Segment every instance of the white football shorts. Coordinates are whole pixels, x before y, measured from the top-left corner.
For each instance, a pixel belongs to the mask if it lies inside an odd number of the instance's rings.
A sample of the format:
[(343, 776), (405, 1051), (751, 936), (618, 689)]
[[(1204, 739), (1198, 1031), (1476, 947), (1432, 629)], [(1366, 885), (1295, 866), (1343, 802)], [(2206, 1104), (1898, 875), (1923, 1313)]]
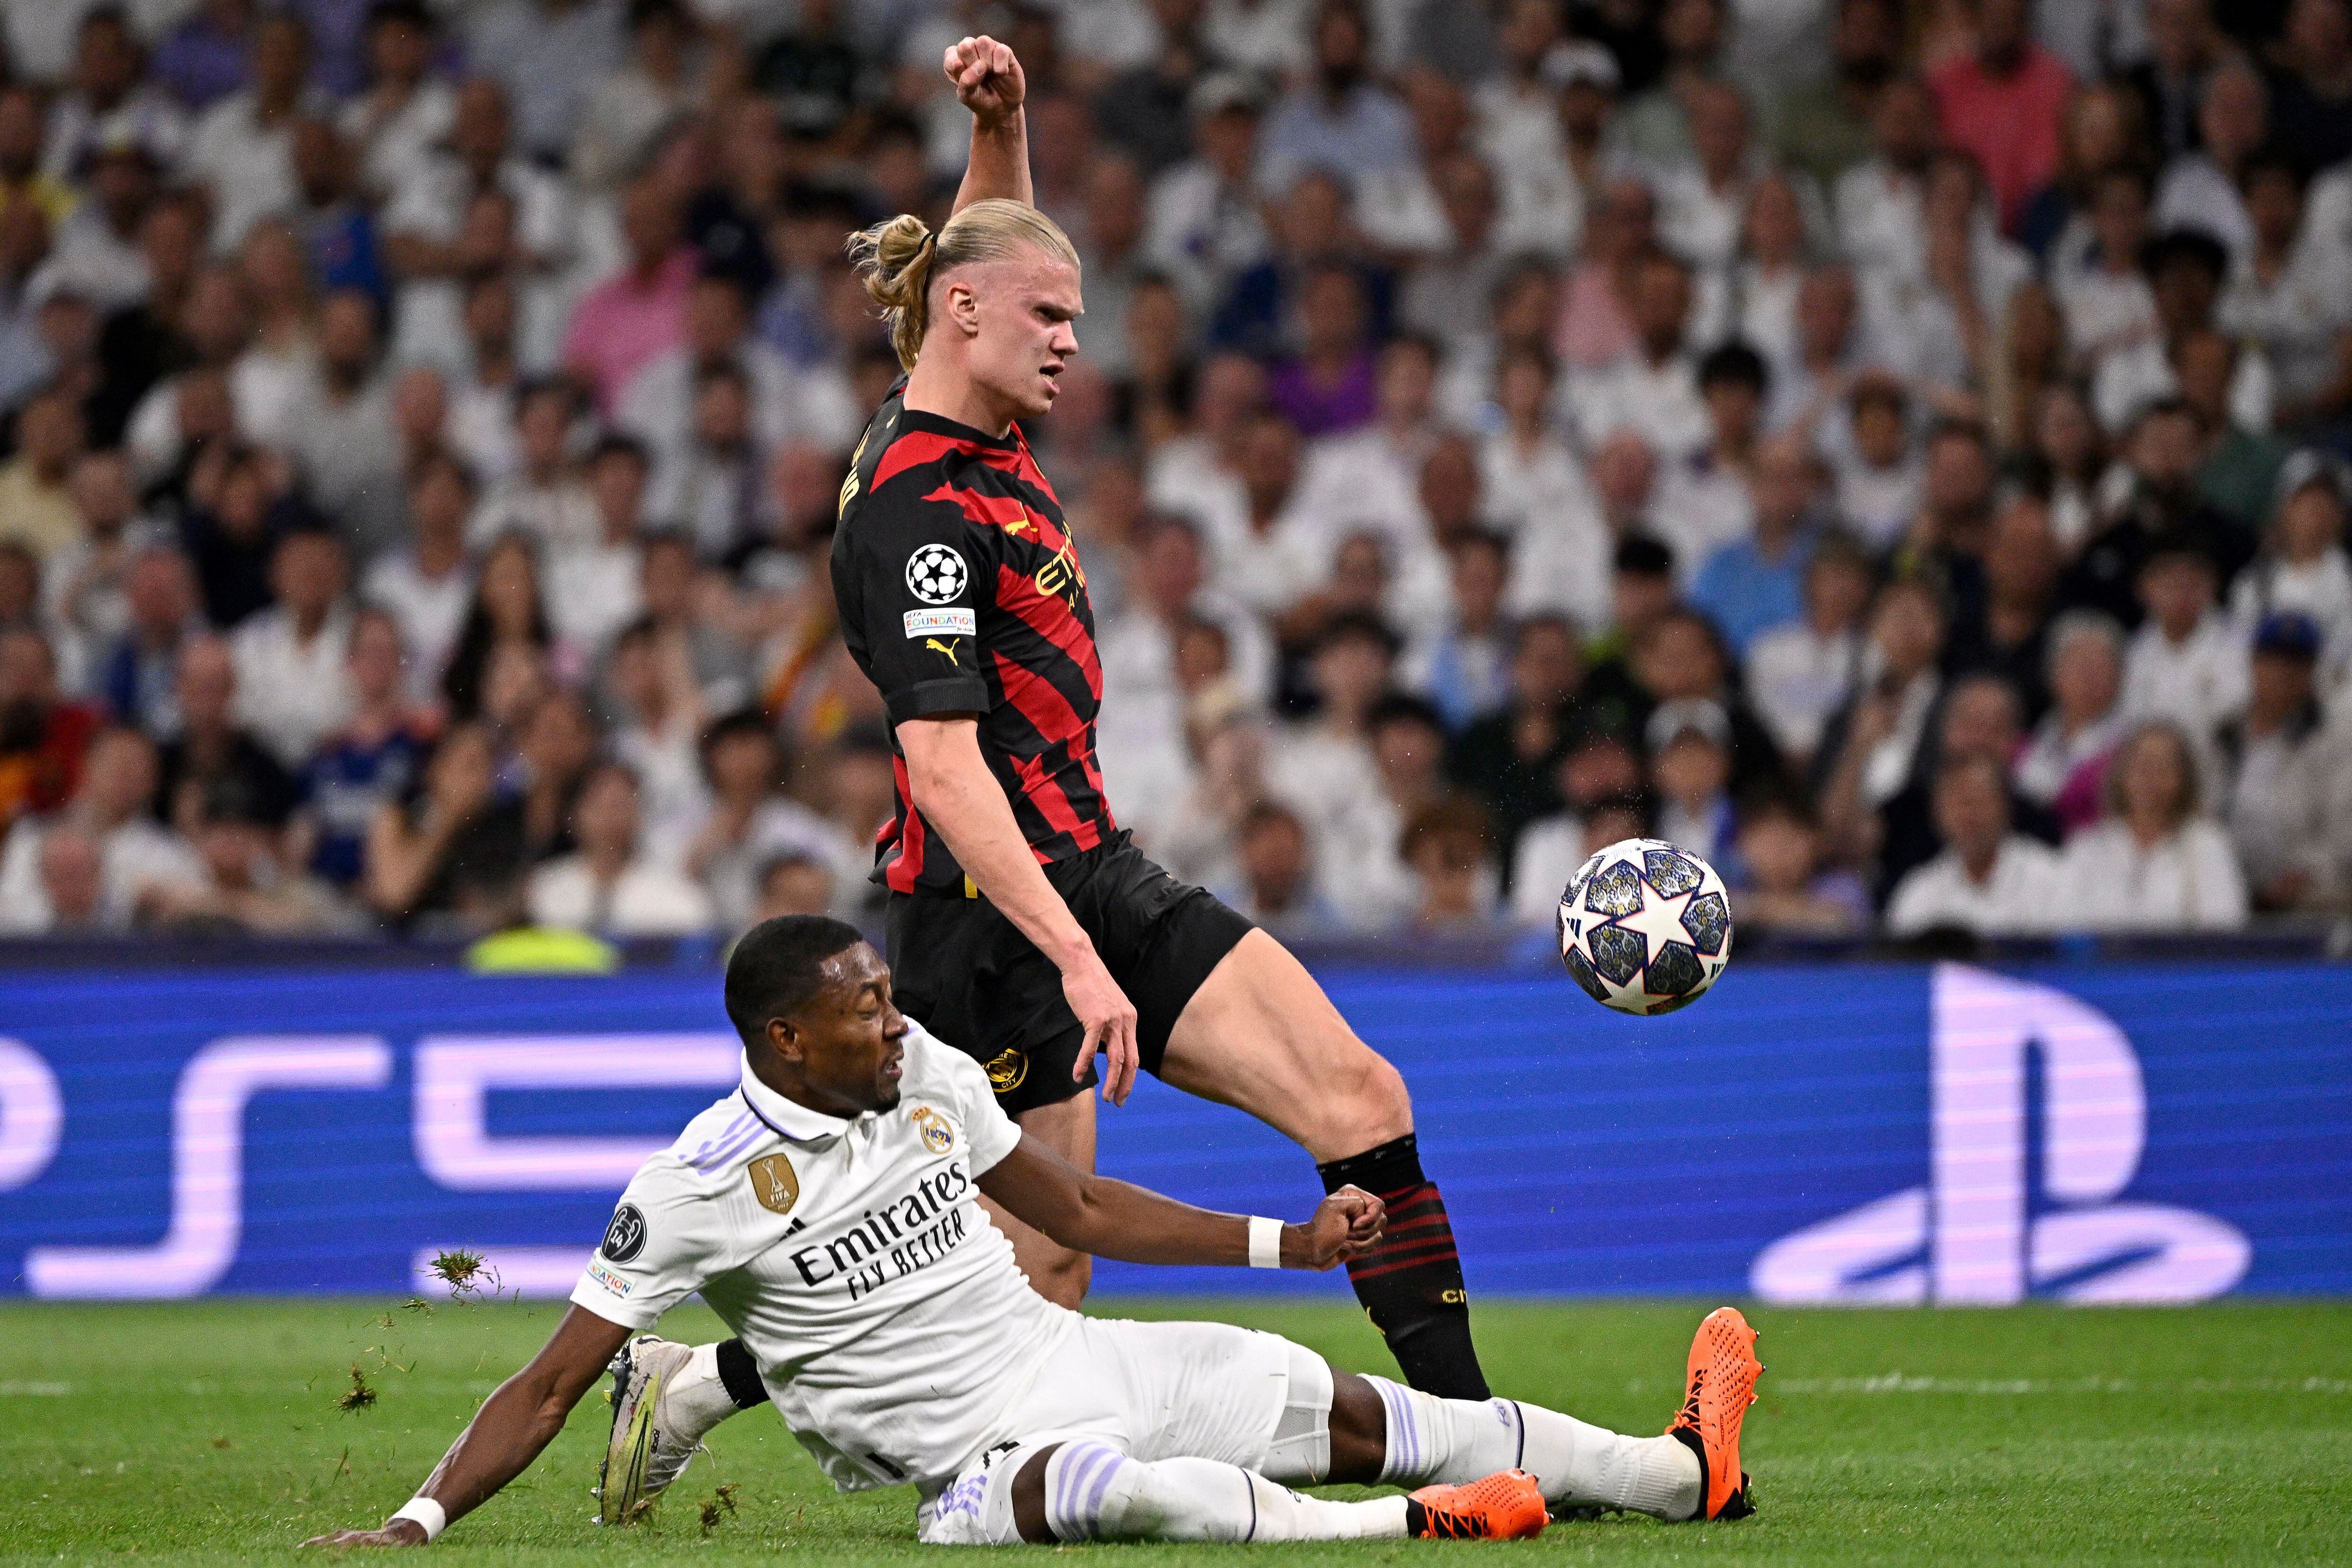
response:
[(929, 1545), (1000, 1545), (1018, 1543), (1011, 1499), (1012, 1482), (1030, 1457), (1042, 1448), (1076, 1438), (1099, 1440), (1140, 1461), (1187, 1456), (1234, 1464), (1287, 1485), (1315, 1484), (1328, 1472), (1332, 1379), (1328, 1364), (1311, 1352), (1273, 1334), (1210, 1322), (1080, 1319), (1062, 1348), (956, 1479), (918, 1507), (919, 1539)]

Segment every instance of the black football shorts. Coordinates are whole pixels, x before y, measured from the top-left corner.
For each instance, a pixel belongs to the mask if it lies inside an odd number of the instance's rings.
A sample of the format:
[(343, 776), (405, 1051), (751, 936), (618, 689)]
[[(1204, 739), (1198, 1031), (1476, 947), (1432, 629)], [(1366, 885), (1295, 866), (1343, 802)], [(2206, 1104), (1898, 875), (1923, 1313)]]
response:
[[(1081, 1080), (1072, 1077), (1085, 1032), (1066, 1001), (1058, 968), (985, 897), (893, 893), (885, 917), (896, 1005), (936, 1036), (982, 1063), (1003, 1108), (1011, 1114), (1072, 1098), (1098, 1081), (1092, 1063)], [(1142, 1069), (1159, 1074), (1171, 1030), (1191, 998), (1253, 925), (1203, 889), (1181, 882), (1136, 849), (1122, 830), (1098, 846), (1043, 868), (1138, 1011), (1138, 1050)]]

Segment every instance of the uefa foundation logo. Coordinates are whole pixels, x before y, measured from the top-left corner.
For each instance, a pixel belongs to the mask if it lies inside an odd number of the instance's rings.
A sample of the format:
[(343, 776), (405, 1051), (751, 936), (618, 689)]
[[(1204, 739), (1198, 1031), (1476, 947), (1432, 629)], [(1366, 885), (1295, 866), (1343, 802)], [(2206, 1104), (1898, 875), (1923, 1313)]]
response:
[[(2119, 1200), (2138, 1169), (2146, 1140), (2147, 1104), (2139, 1061), (2126, 1035), (2099, 1010), (2057, 990), (1949, 964), (1935, 972), (1932, 993), (1930, 1185), (1895, 1192), (1775, 1241), (1755, 1260), (1749, 1283), (1761, 1299), (1782, 1303), (2004, 1305), (2035, 1296), (2081, 1302), (2176, 1302), (2226, 1293), (2245, 1275), (2252, 1256), (2248, 1238), (2230, 1223), (2190, 1208)], [(2029, 1052), (2038, 1052), (2042, 1090), (2038, 1117), (2029, 1104)], [(2039, 1169), (2042, 1210), (2032, 1212), (2029, 1167)], [(2040, 1147), (2029, 1147), (2029, 1127), (2040, 1127)]]

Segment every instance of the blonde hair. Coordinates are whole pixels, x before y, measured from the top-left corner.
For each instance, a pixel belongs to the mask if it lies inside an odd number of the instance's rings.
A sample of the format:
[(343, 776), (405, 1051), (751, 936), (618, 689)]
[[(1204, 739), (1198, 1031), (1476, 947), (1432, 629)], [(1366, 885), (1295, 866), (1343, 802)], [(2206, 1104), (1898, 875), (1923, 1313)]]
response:
[(1076, 268), (1079, 264), (1074, 246), (1057, 225), (1036, 208), (1016, 201), (994, 198), (973, 202), (957, 213), (935, 234), (920, 217), (904, 214), (851, 235), (845, 248), (865, 288), (889, 324), (891, 341), (903, 369), (913, 370), (929, 323), (929, 287), (934, 279), (961, 266), (1006, 259), (1024, 249), (1039, 250)]

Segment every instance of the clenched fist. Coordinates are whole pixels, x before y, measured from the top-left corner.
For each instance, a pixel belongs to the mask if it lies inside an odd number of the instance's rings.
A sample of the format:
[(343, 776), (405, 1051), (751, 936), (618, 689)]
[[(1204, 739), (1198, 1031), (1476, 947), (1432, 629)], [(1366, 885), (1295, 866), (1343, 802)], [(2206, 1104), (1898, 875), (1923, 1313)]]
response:
[(1307, 1223), (1284, 1227), (1281, 1241), (1281, 1266), (1323, 1271), (1368, 1253), (1379, 1245), (1385, 1228), (1385, 1206), (1380, 1197), (1349, 1184), (1327, 1196)]
[(967, 37), (944, 51), (943, 69), (955, 89), (959, 100), (986, 130), (1000, 127), (1020, 112), (1025, 95), (1025, 78), (1013, 48), (988, 37)]

